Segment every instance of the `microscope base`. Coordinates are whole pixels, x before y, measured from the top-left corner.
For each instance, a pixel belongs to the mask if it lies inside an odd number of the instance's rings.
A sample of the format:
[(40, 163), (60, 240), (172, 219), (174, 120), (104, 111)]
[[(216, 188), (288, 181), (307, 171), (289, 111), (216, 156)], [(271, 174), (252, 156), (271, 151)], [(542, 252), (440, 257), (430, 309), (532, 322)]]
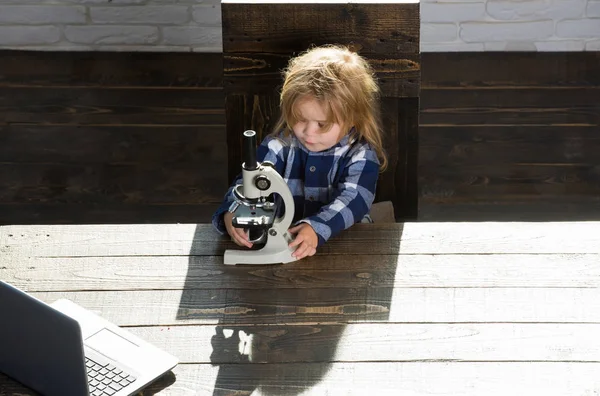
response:
[(268, 237), (267, 242), (263, 248), (259, 250), (226, 250), (224, 254), (224, 264), (228, 265), (243, 264), (268, 264), (287, 263), (298, 260), (292, 256), (293, 251), (288, 246), (288, 241), (281, 237)]

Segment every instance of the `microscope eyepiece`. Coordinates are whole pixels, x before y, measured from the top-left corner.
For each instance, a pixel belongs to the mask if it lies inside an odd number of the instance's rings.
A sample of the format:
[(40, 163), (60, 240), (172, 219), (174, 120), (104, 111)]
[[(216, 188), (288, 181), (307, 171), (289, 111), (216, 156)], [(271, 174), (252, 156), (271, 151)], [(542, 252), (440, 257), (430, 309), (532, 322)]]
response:
[(256, 153), (256, 132), (253, 130), (247, 130), (243, 132), (243, 146), (242, 144), (243, 151), (243, 168), (247, 170), (257, 170)]

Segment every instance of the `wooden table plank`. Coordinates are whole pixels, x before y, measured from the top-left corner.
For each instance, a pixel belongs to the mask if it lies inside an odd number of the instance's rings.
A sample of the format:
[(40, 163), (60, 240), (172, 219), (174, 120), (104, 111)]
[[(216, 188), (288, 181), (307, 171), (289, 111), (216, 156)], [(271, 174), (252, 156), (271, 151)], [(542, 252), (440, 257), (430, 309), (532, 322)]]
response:
[(600, 323), (600, 289), (596, 288), (411, 288), (401, 289), (381, 288), (345, 289), (334, 288), (320, 290), (300, 289), (278, 290), (237, 290), (209, 289), (190, 292), (179, 290), (90, 292), (34, 292), (34, 296), (49, 303), (62, 298), (67, 298), (121, 326), (161, 326), (205, 324), (276, 324), (347, 323), (367, 321), (384, 321), (388, 323), (462, 323), (509, 322)]
[[(600, 221), (584, 222), (543, 222), (537, 223), (509, 222), (452, 223), (358, 224), (331, 240), (320, 249), (320, 254), (408, 254), (541, 253), (600, 253)], [(0, 253), (25, 256), (101, 256), (180, 255), (221, 255), (225, 249), (236, 247), (233, 243), (217, 234), (209, 224), (167, 224), (163, 225), (143, 224), (128, 225), (72, 225), (6, 226), (0, 227)]]
[(238, 363), (245, 360), (254, 363), (318, 363), (322, 362), (453, 361), (488, 362), (496, 361), (527, 362), (535, 361), (556, 362), (600, 362), (600, 324), (579, 324), (493, 323), (425, 324), (356, 323), (341, 325), (231, 325), (216, 326), (212, 325), (131, 327), (128, 330), (179, 358), (182, 363)]
[[(563, 223), (422, 223), (358, 225), (328, 243), (317, 256), (286, 265), (229, 267), (222, 264), (223, 249), (233, 246), (205, 224), (60, 226), (0, 226), (0, 277), (49, 302), (65, 296), (182, 358), (182, 364), (142, 394), (183, 395), (366, 394), (376, 389), (377, 394), (509, 394), (580, 395), (600, 392), (600, 383), (595, 375), (600, 361), (599, 278), (600, 222), (571, 222)], [(0, 376), (0, 396), (12, 394), (32, 395)]]
[(187, 257), (183, 256), (114, 257), (25, 257), (10, 255), (0, 263), (0, 278), (31, 291), (137, 290), (160, 289), (264, 289), (328, 288), (427, 287), (598, 287), (600, 283), (600, 254), (518, 254), (398, 255), (324, 255), (307, 258), (291, 264), (262, 266), (224, 266), (220, 256)]
[[(307, 390), (305, 394), (322, 395), (338, 394), (363, 396), (374, 392), (378, 395), (428, 395), (467, 396), (494, 395), (502, 396), (542, 394), (546, 396), (555, 395), (581, 395), (592, 394), (600, 389), (596, 375), (599, 366), (595, 364), (532, 363), (397, 363), (391, 362), (371, 364), (353, 363), (325, 365), (288, 364), (282, 365), (241, 365), (219, 366), (217, 375), (217, 368), (205, 365), (183, 366), (176, 370), (177, 382), (168, 390), (167, 395), (222, 395), (226, 394), (247, 395), (256, 390), (252, 395), (295, 395)], [(242, 390), (238, 394), (231, 391)], [(213, 387), (217, 388), (213, 394)]]
[[(163, 396), (212, 396), (221, 395), (260, 396), (312, 394), (317, 395), (342, 395), (362, 396), (373, 393), (388, 396), (407, 395), (472, 396), (541, 395), (547, 396), (590, 395), (600, 392), (600, 386), (597, 375), (600, 363), (508, 363), (502, 362), (484, 363), (434, 362), (408, 363), (383, 362), (379, 363), (288, 364), (238, 364), (230, 365), (188, 364), (180, 365), (170, 374), (158, 381), (143, 392), (144, 396), (159, 394)], [(21, 386), (7, 380), (9, 386), (0, 392), (1, 396), (16, 395), (25, 396), (34, 395)], [(4, 376), (0, 374), (0, 382)]]

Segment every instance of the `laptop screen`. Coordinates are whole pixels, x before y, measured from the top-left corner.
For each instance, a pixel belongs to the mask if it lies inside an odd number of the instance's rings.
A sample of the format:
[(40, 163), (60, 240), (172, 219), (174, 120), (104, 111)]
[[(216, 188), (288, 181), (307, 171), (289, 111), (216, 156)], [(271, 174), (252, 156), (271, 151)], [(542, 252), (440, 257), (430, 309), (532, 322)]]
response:
[(78, 322), (39, 300), (0, 280), (0, 316), (2, 324), (0, 328), (0, 371), (28, 387), (46, 396), (77, 396), (88, 395), (88, 387), (81, 331)]

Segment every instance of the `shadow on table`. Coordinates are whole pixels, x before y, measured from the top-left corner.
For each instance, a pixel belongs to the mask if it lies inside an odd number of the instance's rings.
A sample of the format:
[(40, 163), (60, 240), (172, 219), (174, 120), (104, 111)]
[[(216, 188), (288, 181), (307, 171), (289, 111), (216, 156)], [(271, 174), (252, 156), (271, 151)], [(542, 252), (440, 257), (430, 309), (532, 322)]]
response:
[[(389, 225), (386, 241), (370, 233), (369, 224), (361, 224), (328, 242), (316, 256), (285, 265), (224, 266), (222, 256), (199, 256), (194, 254), (203, 250), (196, 246), (191, 247), (188, 271), (177, 319), (181, 321), (217, 321), (214, 334), (207, 342), (212, 345), (211, 364), (219, 368), (212, 395), (249, 395), (257, 389), (264, 395), (292, 395), (304, 392), (323, 380), (335, 358), (336, 351), (349, 321), (387, 321), (390, 312), (397, 261), (393, 254), (398, 253), (404, 224)], [(197, 227), (194, 244), (204, 243)], [(237, 248), (233, 243), (225, 242), (228, 248)], [(346, 254), (353, 250), (358, 254)], [(207, 276), (213, 276), (207, 284)]]

